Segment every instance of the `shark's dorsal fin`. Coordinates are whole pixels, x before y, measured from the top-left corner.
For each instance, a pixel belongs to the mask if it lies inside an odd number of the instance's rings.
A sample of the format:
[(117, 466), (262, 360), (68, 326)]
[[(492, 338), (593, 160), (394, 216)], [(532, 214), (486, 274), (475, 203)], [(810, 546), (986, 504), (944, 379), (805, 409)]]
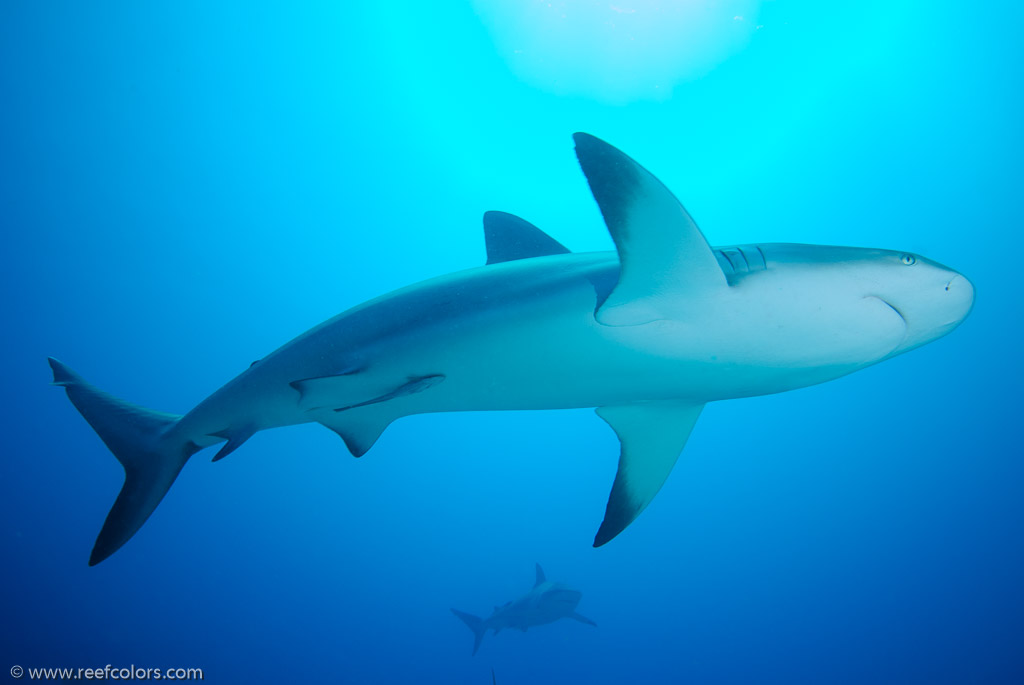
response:
[(706, 240), (694, 221), (670, 191), (648, 171), (619, 150), (588, 134), (577, 132), (574, 136), (578, 158), (616, 246), (621, 265), (618, 283), (596, 312), (598, 323), (614, 326), (636, 325), (671, 317), (695, 290), (728, 286), (725, 276)]
[(629, 405), (600, 407), (596, 413), (609, 424), (620, 438), (621, 450), (617, 472), (608, 502), (604, 519), (594, 541), (595, 548), (605, 544), (625, 529), (647, 506), (663, 485), (683, 448), (704, 406), (674, 401), (660, 401)]
[(570, 251), (538, 228), (525, 220), (514, 215), (497, 211), (489, 211), (484, 214), (483, 219), (487, 257), (487, 265), (523, 259), (569, 253)]
[(535, 588), (539, 586), (546, 581), (546, 578), (544, 572), (538, 562), (535, 565)]

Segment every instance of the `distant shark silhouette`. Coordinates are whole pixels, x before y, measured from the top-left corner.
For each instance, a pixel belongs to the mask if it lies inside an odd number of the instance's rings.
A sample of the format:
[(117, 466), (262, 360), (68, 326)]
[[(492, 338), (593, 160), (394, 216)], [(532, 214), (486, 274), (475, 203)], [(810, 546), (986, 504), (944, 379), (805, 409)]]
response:
[(560, 583), (547, 581), (540, 565), (536, 563), (536, 577), (534, 587), (523, 596), (500, 607), (496, 606), (491, 616), (485, 619), (454, 609), (450, 610), (467, 625), (474, 634), (473, 656), (476, 654), (488, 629), (492, 629), (495, 635), (504, 629), (518, 629), (525, 632), (528, 628), (551, 623), (563, 618), (569, 618), (593, 626), (598, 624), (574, 611), (583, 594)]
[(213, 461), (225, 458), (259, 430), (316, 421), (340, 435), (353, 455), (362, 456), (395, 418), (429, 412), (597, 407), (597, 414), (613, 428), (622, 443), (619, 465), (595, 546), (608, 542), (634, 520), (662, 487), (706, 402), (782, 392), (832, 380), (915, 348), (953, 331), (973, 307), (973, 287), (963, 275), (917, 255), (874, 249), (786, 244), (764, 244), (711, 248), (689, 214), (656, 178), (623, 153), (591, 135), (575, 134), (576, 153), (616, 246), (616, 252), (574, 254), (529, 223), (510, 215), (491, 211), (483, 216), (488, 265), (424, 281), (359, 305), (297, 337), (259, 361), (182, 416), (146, 410), (103, 393), (51, 357), (55, 385), (64, 386), (71, 401), (123, 465), (126, 479), (94, 546), (89, 564), (101, 562), (128, 541), (149, 517), (193, 453), (223, 442)]

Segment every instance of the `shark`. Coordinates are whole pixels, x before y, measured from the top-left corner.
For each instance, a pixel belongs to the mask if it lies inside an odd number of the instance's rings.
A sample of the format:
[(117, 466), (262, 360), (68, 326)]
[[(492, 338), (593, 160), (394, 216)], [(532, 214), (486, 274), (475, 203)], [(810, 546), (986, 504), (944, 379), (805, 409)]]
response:
[(486, 212), (483, 219), (487, 264), (418, 283), (362, 303), (305, 332), (253, 364), (184, 415), (154, 411), (126, 402), (96, 388), (60, 361), (49, 357), (54, 380), (123, 466), (125, 481), (95, 541), (89, 564), (100, 563), (124, 545), (152, 514), (188, 460), (200, 450), (220, 444), (213, 461), (227, 458), (259, 430), (316, 422), (339, 435), (353, 456), (364, 456), (391, 422), (406, 416), (434, 412), (592, 408), (620, 439), (618, 465), (594, 546), (604, 545), (624, 530), (649, 504), (667, 479), (706, 403), (785, 392), (833, 380), (905, 353), (950, 333), (969, 315), (975, 291), (967, 277), (922, 255), (885, 249), (778, 243), (712, 247), (685, 208), (654, 175), (617, 148), (587, 133), (574, 134), (576, 154), (616, 250), (575, 254), (531, 223), (504, 212)]
[(575, 611), (582, 597), (582, 593), (557, 582), (548, 581), (540, 564), (535, 564), (535, 582), (531, 590), (519, 598), (500, 606), (495, 606), (491, 616), (485, 619), (451, 608), (452, 613), (464, 622), (474, 634), (473, 656), (477, 653), (487, 630), (492, 630), (496, 636), (503, 629), (518, 629), (525, 632), (532, 627), (549, 624), (564, 618), (568, 618), (596, 627), (596, 623)]

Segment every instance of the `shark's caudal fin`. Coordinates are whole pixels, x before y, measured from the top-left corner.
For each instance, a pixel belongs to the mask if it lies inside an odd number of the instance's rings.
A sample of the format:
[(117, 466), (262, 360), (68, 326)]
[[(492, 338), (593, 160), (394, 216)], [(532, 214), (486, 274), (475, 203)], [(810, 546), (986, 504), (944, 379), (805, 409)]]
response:
[(486, 631), (483, 620), (475, 616), (452, 608), (452, 613), (463, 621), (474, 633), (474, 643), (472, 655), (476, 655)]
[(121, 463), (125, 471), (125, 482), (105, 521), (91, 554), (89, 565), (95, 565), (113, 554), (135, 534), (156, 508), (188, 459), (199, 447), (189, 440), (178, 443), (170, 443), (162, 438), (181, 416), (152, 411), (127, 403), (97, 389), (56, 359), (48, 358), (54, 375), (53, 384), (64, 387), (71, 402)]

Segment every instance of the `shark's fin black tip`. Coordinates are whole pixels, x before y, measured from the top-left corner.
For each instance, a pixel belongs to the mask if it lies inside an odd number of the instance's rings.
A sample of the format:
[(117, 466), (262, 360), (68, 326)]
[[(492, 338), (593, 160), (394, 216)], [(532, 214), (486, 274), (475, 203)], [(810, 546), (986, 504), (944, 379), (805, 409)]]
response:
[(47, 360), (53, 374), (53, 378), (51, 385), (62, 387), (83, 382), (81, 377), (60, 361), (52, 357), (47, 357)]

